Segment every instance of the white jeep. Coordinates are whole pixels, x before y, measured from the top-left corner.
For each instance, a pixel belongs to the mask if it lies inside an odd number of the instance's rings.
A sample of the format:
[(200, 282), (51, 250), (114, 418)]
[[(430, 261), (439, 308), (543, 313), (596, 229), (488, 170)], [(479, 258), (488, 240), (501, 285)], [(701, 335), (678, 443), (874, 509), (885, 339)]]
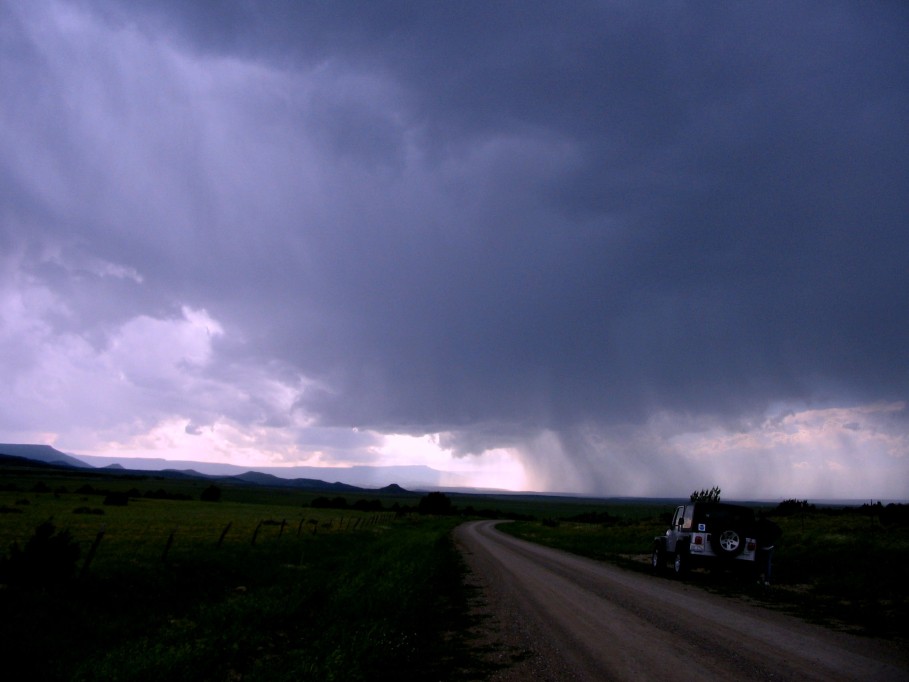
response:
[(660, 572), (668, 563), (676, 576), (681, 576), (691, 567), (698, 565), (735, 565), (753, 567), (757, 553), (756, 524), (753, 509), (744, 506), (710, 502), (695, 502), (677, 507), (669, 529), (661, 536), (654, 538), (652, 557), (653, 572)]

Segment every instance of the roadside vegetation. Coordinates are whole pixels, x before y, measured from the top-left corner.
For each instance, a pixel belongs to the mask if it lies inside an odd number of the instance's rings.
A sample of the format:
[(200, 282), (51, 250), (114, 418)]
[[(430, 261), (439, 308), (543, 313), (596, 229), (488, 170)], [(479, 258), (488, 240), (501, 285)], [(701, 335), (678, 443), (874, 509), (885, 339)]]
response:
[[(372, 511), (312, 507), (313, 496), (245, 490), (212, 490), (195, 482), (140, 480), (105, 480), (88, 489), (20, 476), (0, 478), (0, 640), (7, 668), (29, 671), (29, 678), (48, 680), (392, 680), (456, 679), (476, 669), (465, 639), (467, 610), (460, 559), (449, 538), (460, 517), (391, 512), (389, 501)], [(111, 495), (118, 486), (141, 494)], [(168, 493), (145, 496), (144, 488)]]
[[(642, 571), (648, 570), (651, 539), (666, 530), (675, 500), (613, 501), (522, 495), (417, 494), (393, 487), (382, 491), (345, 491), (344, 495), (208, 481), (200, 478), (20, 468), (0, 469), (0, 637), (6, 666), (42, 680), (369, 680), (480, 679), (490, 671), (473, 642), (463, 564), (451, 540), (451, 529), (469, 518), (507, 518), (502, 530), (537, 542)], [(842, 509), (821, 507), (791, 499), (766, 511), (784, 530), (775, 556), (773, 586), (766, 591), (740, 576), (692, 572), (690, 581), (839, 627), (886, 637), (906, 637), (907, 589), (903, 574), (909, 558), (909, 526), (905, 506), (870, 505)]]
[[(909, 563), (909, 506), (878, 503), (847, 507), (813, 505), (806, 500), (787, 500), (775, 506), (756, 506), (783, 529), (773, 557), (772, 584), (768, 589), (758, 584), (751, 572), (740, 573), (694, 570), (685, 579), (706, 588), (749, 599), (769, 607), (789, 611), (814, 622), (862, 634), (909, 640), (909, 585), (904, 577)], [(617, 563), (633, 570), (649, 571), (652, 539), (666, 531), (675, 506), (671, 504), (658, 507), (643, 505), (604, 505), (595, 516), (575, 515), (504, 524), (499, 528), (513, 535), (584, 556)]]

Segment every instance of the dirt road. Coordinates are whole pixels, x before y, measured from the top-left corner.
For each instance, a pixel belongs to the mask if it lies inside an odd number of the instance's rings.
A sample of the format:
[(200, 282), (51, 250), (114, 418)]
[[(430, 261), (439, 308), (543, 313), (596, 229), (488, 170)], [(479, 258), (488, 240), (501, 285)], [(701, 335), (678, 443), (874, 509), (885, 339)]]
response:
[(909, 680), (909, 654), (891, 643), (838, 633), (738, 600), (715, 595), (681, 582), (636, 573), (513, 538), (495, 529), (493, 520), (463, 524), (454, 535), (472, 572), (471, 580), (479, 589), (478, 608), (487, 615), (483, 635), (501, 669), (493, 675), (492, 680), (649, 680), (662, 679), (709, 680)]

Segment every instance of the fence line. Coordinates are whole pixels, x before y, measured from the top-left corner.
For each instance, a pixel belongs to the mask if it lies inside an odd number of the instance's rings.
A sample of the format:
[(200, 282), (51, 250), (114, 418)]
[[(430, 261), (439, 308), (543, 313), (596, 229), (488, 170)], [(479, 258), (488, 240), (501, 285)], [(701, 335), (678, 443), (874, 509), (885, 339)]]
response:
[[(319, 524), (330, 532), (334, 530), (350, 532), (372, 528), (378, 524), (394, 518), (394, 512), (386, 512), (382, 511), (365, 516), (349, 517), (341, 517), (339, 522), (335, 517), (330, 517), (320, 523), (319, 519), (312, 519), (302, 516), (298, 524), (296, 536), (301, 537), (304, 525), (308, 524), (312, 527), (311, 534), (317, 535)], [(99, 529), (89, 548), (79, 573), (81, 578), (86, 577), (95, 558), (106, 533), (106, 523)], [(264, 525), (278, 525), (279, 529), (275, 540), (281, 538), (288, 523), (286, 518), (280, 522), (260, 520), (255, 527), (252, 535), (250, 544), (255, 546), (261, 530)], [(169, 555), (174, 546), (178, 529), (174, 527), (168, 534), (160, 559), (162, 563), (166, 563)], [(229, 521), (220, 532), (216, 545), (219, 549), (223, 546), (225, 539), (233, 526), (233, 521)], [(301, 550), (298, 566), (302, 564), (305, 551)]]

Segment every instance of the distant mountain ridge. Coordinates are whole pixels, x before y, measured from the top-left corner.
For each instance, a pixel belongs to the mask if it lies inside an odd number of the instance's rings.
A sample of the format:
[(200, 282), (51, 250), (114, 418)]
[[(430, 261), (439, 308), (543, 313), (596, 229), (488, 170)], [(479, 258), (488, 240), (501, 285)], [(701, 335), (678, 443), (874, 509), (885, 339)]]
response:
[[(199, 478), (214, 481), (229, 481), (265, 487), (282, 487), (340, 493), (347, 492), (364, 492), (368, 489), (342, 483), (329, 483), (321, 480), (300, 478), (288, 479), (254, 471), (247, 471), (238, 475), (228, 475), (206, 474), (190, 469), (179, 470), (167, 468), (159, 469), (134, 469), (123, 466), (117, 462), (101, 467), (93, 467), (53, 448), (45, 445), (0, 444), (0, 466), (36, 468), (51, 470), (67, 469), (94, 470), (102, 471), (114, 476), (142, 473), (154, 474), (161, 477), (186, 479)], [(396, 484), (391, 484), (385, 488), (404, 493), (408, 492)]]
[(49, 464), (61, 464), (74, 467), (91, 468), (90, 465), (70, 455), (64, 453), (49, 445), (43, 444), (0, 444), (0, 454), (24, 458)]
[(229, 464), (155, 458), (137, 458), (77, 455), (83, 462), (93, 467), (105, 467), (116, 463), (128, 469), (158, 471), (166, 470), (181, 471), (191, 470), (207, 476), (240, 476), (250, 471), (273, 476), (279, 479), (310, 479), (365, 488), (380, 488), (395, 483), (407, 489), (471, 488), (466, 476), (457, 473), (441, 471), (423, 465), (325, 467), (301, 466), (279, 467), (252, 467)]
[(178, 461), (159, 458), (136, 458), (81, 455), (75, 456), (64, 453), (49, 445), (29, 444), (0, 444), (0, 454), (48, 464), (87, 469), (101, 469), (112, 472), (140, 471), (159, 472), (174, 476), (223, 477), (253, 484), (275, 487), (303, 487), (342, 492), (347, 490), (391, 488), (395, 486), (403, 490), (411, 490), (468, 487), (465, 483), (464, 477), (450, 472), (439, 471), (423, 465), (385, 466), (317, 467), (306, 466), (290, 467), (262, 467), (251, 470), (248, 466), (190, 461)]
[(313, 489), (319, 489), (328, 491), (345, 492), (362, 491), (363, 488), (339, 482), (330, 483), (317, 479), (299, 478), (287, 479), (256, 471), (248, 471), (242, 474), (231, 476), (231, 480), (240, 481), (271, 487), (289, 487)]

